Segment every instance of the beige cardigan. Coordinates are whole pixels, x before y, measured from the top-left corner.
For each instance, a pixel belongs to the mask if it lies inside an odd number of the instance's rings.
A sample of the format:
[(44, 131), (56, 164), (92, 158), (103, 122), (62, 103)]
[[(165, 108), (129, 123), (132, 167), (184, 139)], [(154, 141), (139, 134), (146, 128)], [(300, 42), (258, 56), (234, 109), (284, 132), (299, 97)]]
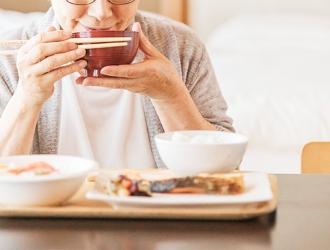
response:
[[(177, 71), (185, 83), (191, 95), (203, 117), (216, 126), (218, 130), (227, 131), (234, 131), (232, 124), (232, 119), (226, 115), (227, 105), (222, 95), (218, 84), (208, 55), (203, 44), (197, 36), (187, 26), (160, 16), (144, 12), (138, 12), (134, 20), (140, 22), (144, 33), (153, 45), (173, 63)], [(60, 112), (60, 103), (61, 85), (59, 81), (55, 85), (55, 92), (45, 103), (40, 114), (35, 133), (32, 151), (33, 154), (56, 154), (57, 152)], [(0, 114), (2, 114), (8, 102), (15, 91), (18, 81), (18, 74), (16, 66), (16, 56), (2, 56), (0, 59)], [(42, 19), (32, 22), (21, 28), (8, 32), (1, 37), (1, 40), (18, 39), (29, 39), (37, 34), (42, 32), (50, 25), (58, 26), (53, 9), (51, 8)], [(158, 168), (166, 168), (161, 160), (157, 151), (154, 140), (154, 136), (164, 131), (162, 125), (150, 99), (146, 97), (142, 97), (152, 151)]]

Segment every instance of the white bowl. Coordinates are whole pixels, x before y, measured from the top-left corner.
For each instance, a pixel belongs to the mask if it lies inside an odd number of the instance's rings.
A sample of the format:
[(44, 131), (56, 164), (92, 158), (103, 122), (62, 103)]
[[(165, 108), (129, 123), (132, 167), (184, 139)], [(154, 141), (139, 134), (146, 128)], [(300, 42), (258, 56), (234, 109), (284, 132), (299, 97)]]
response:
[[(178, 131), (176, 132), (169, 132), (156, 135), (155, 138), (156, 145), (161, 158), (167, 167), (174, 173), (180, 176), (191, 176), (203, 173), (227, 173), (233, 171), (240, 165), (248, 144), (248, 138), (242, 135), (228, 132), (212, 131)], [(185, 137), (188, 139), (194, 138), (195, 143), (190, 142), (184, 142)], [(207, 139), (197, 140), (201, 137), (207, 138)], [(175, 134), (176, 141), (171, 137)]]
[(0, 157), (0, 164), (8, 165), (12, 164), (17, 165), (41, 161), (46, 162), (59, 171), (59, 174), (39, 175), (0, 175), (0, 204), (8, 206), (22, 206), (26, 207), (35, 206), (51, 206), (58, 205), (67, 200), (74, 195), (83, 183), (86, 177), (91, 173), (96, 171), (99, 167), (98, 163), (92, 160), (79, 157), (58, 155), (24, 155), (20, 156)]

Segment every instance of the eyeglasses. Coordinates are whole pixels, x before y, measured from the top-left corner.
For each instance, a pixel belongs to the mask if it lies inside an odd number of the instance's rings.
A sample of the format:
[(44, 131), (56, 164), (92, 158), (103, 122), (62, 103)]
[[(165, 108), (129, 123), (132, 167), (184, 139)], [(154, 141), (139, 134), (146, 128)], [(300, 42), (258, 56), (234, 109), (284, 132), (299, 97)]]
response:
[[(69, 3), (75, 5), (87, 5), (91, 4), (97, 0), (65, 0)], [(135, 1), (136, 0), (109, 0), (107, 1), (115, 5), (123, 5), (131, 3)]]

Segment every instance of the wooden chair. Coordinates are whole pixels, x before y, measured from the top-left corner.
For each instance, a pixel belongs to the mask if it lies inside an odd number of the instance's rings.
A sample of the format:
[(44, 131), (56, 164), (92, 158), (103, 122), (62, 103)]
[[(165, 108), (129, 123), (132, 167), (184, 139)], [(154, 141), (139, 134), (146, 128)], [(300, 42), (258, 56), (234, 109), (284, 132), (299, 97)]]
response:
[(330, 174), (330, 142), (310, 142), (304, 146), (302, 153), (301, 164), (301, 169), (303, 174)]

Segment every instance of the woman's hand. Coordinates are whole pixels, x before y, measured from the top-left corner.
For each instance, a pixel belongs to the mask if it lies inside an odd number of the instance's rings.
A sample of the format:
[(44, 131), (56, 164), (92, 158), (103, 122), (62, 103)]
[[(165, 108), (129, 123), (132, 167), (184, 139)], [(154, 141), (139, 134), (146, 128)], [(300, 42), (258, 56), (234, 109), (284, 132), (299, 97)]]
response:
[(77, 49), (77, 44), (64, 41), (71, 37), (71, 32), (61, 30), (57, 31), (54, 27), (50, 27), (44, 32), (34, 37), (30, 40), (19, 50), (17, 64), (19, 76), (19, 81), (17, 90), (15, 94), (20, 96), (21, 101), (26, 105), (36, 105), (42, 106), (45, 101), (51, 96), (54, 90), (54, 83), (65, 76), (80, 70), (86, 66), (86, 61), (71, 62), (80, 58), (85, 54), (85, 49)]
[(18, 54), (17, 65), (19, 76), (19, 80), (17, 89), (7, 105), (0, 119), (0, 155), (4, 156), (26, 154), (30, 154), (36, 126), (43, 103), (51, 96), (54, 90), (54, 83), (63, 77), (85, 67), (86, 61), (71, 63), (73, 61), (80, 58), (85, 54), (85, 50), (77, 50), (77, 44), (64, 41), (71, 37), (71, 32), (57, 31), (54, 27), (50, 27), (43, 33), (36, 36), (30, 40), (20, 49)]
[(139, 47), (145, 56), (143, 62), (129, 65), (111, 66), (104, 67), (100, 72), (105, 75), (112, 77), (110, 78), (90, 78), (79, 77), (76, 82), (85, 86), (99, 86), (117, 89), (125, 89), (132, 92), (141, 94), (150, 98), (157, 112), (165, 131), (184, 130), (213, 130), (217, 129), (213, 125), (206, 121), (200, 113), (190, 95), (183, 81), (177, 72), (173, 64), (152, 45), (144, 35), (138, 22), (133, 25), (133, 30), (139, 32)]
[(110, 76), (113, 78), (87, 78), (81, 77), (77, 79), (77, 83), (86, 86), (99, 86), (118, 89), (125, 89), (132, 92), (144, 95), (154, 100), (170, 102), (174, 98), (178, 98), (179, 93), (185, 88), (185, 86), (172, 63), (153, 46), (144, 35), (138, 22), (133, 25), (133, 30), (139, 32), (139, 47), (145, 56), (143, 62), (129, 65), (109, 66), (105, 67), (100, 71), (104, 75)]

